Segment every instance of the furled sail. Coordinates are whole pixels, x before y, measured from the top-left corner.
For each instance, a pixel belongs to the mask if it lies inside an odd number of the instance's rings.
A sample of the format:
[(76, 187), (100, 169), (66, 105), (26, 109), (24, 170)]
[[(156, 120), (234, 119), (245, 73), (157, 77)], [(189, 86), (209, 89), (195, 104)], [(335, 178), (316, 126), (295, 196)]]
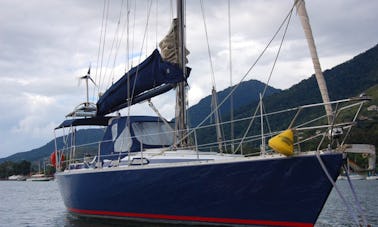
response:
[[(164, 39), (160, 41), (159, 46), (161, 50), (161, 55), (164, 60), (172, 63), (179, 64), (179, 57), (178, 52), (179, 54), (178, 33), (178, 20), (176, 17), (172, 22), (171, 26), (168, 33), (164, 38)], [(187, 56), (191, 53), (185, 47), (185, 63), (189, 63), (188, 62)]]
[[(183, 71), (185, 71), (184, 76), (186, 79), (189, 75), (189, 71), (187, 71), (186, 64), (188, 62), (187, 57), (189, 53), (185, 46), (185, 23), (184, 8), (182, 4), (182, 1), (178, 1), (177, 4), (179, 10), (177, 12), (178, 18), (173, 20), (171, 27), (168, 33), (164, 38), (159, 44), (162, 51), (162, 56), (164, 60), (170, 62), (174, 64), (178, 64)], [(185, 135), (187, 130), (186, 101), (185, 82), (177, 83), (176, 90), (176, 100), (175, 125), (176, 133), (175, 137), (177, 142), (178, 147), (185, 147), (188, 143), (188, 137)]]
[(166, 92), (173, 88), (177, 82), (185, 81), (182, 71), (178, 66), (163, 60), (157, 48), (149, 57), (140, 64), (133, 68), (109, 88), (100, 98), (97, 103), (97, 115), (102, 116), (107, 114), (148, 99)]

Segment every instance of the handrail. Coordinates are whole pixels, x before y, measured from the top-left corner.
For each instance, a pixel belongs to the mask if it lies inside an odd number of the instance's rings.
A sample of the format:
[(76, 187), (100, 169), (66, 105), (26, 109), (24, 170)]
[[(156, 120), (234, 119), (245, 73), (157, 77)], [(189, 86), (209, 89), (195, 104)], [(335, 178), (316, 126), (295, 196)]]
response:
[[(311, 108), (324, 105), (323, 103), (311, 104), (293, 108), (263, 114), (263, 116), (272, 116), (293, 111), (297, 111), (293, 119), (290, 123), (292, 129), (298, 132), (302, 131), (321, 130), (323, 131), (321, 135), (329, 133), (328, 128), (341, 128), (348, 129), (348, 135), (351, 127), (355, 124), (356, 116), (361, 110), (362, 104), (369, 99), (366, 97), (359, 97), (357, 98), (352, 98), (329, 102), (335, 104), (350, 102), (356, 102), (339, 108), (335, 110), (334, 116), (338, 116), (342, 112), (357, 106), (359, 107), (354, 116), (353, 121), (329, 124), (324, 124), (320, 123), (326, 118), (326, 115), (319, 116), (314, 119), (295, 125), (295, 119), (302, 113), (303, 115), (303, 109)], [(97, 159), (101, 160), (107, 157), (113, 157), (121, 155), (130, 155), (126, 153), (122, 154), (118, 153), (115, 155), (101, 155), (100, 148), (101, 150), (101, 143), (114, 142), (110, 139), (108, 140), (104, 140), (77, 145), (72, 144), (72, 146), (65, 146), (59, 149), (55, 149), (65, 153), (74, 150), (97, 145)], [(197, 150), (206, 149), (206, 150), (217, 147), (218, 142), (211, 142), (202, 144), (198, 144), (197, 135), (198, 130), (215, 126), (212, 124), (196, 128), (192, 128), (194, 135), (195, 144), (181, 148), (184, 149), (192, 149)], [(173, 135), (173, 131), (169, 130), (169, 131), (128, 137), (128, 139), (138, 139), (139, 142), (143, 143), (144, 138), (147, 137), (157, 136), (168, 133)], [(251, 135), (244, 138), (243, 144), (255, 142), (259, 140), (262, 134)], [(224, 146), (227, 147), (236, 142), (240, 142), (242, 138), (236, 138), (223, 141)], [(314, 133), (315, 135), (303, 140), (298, 141), (293, 145), (299, 145), (301, 144), (317, 138), (319, 133)], [(75, 154), (70, 152), (67, 162), (74, 163), (82, 158), (75, 158)], [(282, 131), (265, 133), (262, 135), (266, 138), (276, 135)], [(254, 117), (244, 118), (235, 120), (234, 123), (252, 119)], [(227, 124), (231, 123), (230, 121), (226, 121), (221, 124)], [(172, 150), (172, 147), (164, 150), (163, 153), (168, 150)], [(257, 118), (261, 116), (253, 116)], [(143, 145), (141, 149), (143, 153)]]

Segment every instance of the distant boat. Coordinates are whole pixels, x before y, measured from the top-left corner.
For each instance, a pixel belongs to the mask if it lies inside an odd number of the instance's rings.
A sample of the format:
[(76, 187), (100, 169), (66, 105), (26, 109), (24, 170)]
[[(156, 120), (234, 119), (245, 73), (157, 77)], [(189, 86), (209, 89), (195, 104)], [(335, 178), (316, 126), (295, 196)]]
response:
[(366, 180), (378, 180), (378, 176), (376, 175), (370, 175), (372, 176), (368, 176), (367, 175)]
[(54, 177), (48, 176), (44, 175), (46, 174), (41, 174), (41, 173), (39, 174), (35, 174), (30, 176), (30, 178), (27, 178), (26, 181), (49, 181), (54, 179)]
[[(365, 176), (357, 174), (358, 173), (352, 173), (354, 174), (349, 174), (350, 181), (351, 180), (365, 180), (366, 178)], [(340, 175), (338, 178), (338, 180), (346, 180), (349, 178), (345, 175)]]
[[(350, 145), (345, 146), (344, 151), (347, 155), (349, 153), (358, 154), (362, 154), (363, 156), (364, 157), (368, 159), (368, 168), (363, 168), (357, 165), (357, 163), (352, 160), (351, 161), (348, 157), (346, 160), (346, 165), (344, 165), (344, 173), (339, 176), (337, 180), (347, 180), (349, 176), (350, 181), (351, 180), (365, 180), (365, 179), (369, 180), (376, 179), (375, 176), (374, 172), (376, 165), (375, 163), (376, 157), (375, 145), (361, 144), (352, 144)], [(365, 174), (358, 174), (360, 173), (365, 173)], [(366, 176), (366, 172), (367, 172), (367, 176)]]
[[(88, 82), (90, 75), (83, 77), (87, 82), (87, 101), (74, 110), (56, 129), (68, 129), (64, 138), (67, 146), (60, 148), (56, 145), (56, 151), (52, 153), (51, 160), (57, 169), (56, 177), (63, 200), (68, 210), (76, 215), (121, 219), (133, 219), (146, 221), (233, 225), (310, 226), (314, 225), (332, 189), (344, 160), (342, 146), (356, 120), (341, 122), (337, 117), (346, 109), (362, 105), (367, 99), (360, 97), (330, 102), (324, 80), (318, 62), (314, 62), (316, 74), (323, 99), (322, 103), (306, 105), (291, 109), (294, 117), (289, 120), (288, 127), (275, 133), (264, 133), (262, 124), (261, 135), (253, 136), (246, 134), (233, 141), (222, 141), (221, 130), (217, 130), (217, 138), (214, 143), (204, 144), (197, 144), (197, 128), (188, 130), (186, 118), (186, 94), (185, 87), (190, 71), (185, 65), (186, 59), (184, 24), (185, 19), (182, 14), (184, 10), (183, 1), (177, 0), (178, 19), (174, 19), (171, 32), (161, 43), (161, 54), (157, 49), (139, 65), (133, 68), (110, 87), (99, 99), (96, 105), (90, 104), (88, 98)], [(117, 111), (169, 91), (176, 88), (176, 122), (169, 122), (156, 111), (158, 116), (121, 116)], [(101, 126), (105, 127), (104, 139), (94, 146), (92, 157), (78, 157), (79, 150), (75, 143), (76, 127)], [(325, 105), (327, 114), (306, 123), (296, 121), (309, 108), (323, 108)], [(243, 149), (250, 149), (251, 142), (261, 141), (261, 149), (259, 155), (251, 156), (243, 154)], [(304, 23), (308, 22), (307, 14), (304, 7), (304, 1), (295, 1), (298, 12)], [(315, 149), (302, 151), (301, 144), (311, 139), (317, 138)], [(229, 148), (235, 144), (240, 144), (238, 153), (224, 150), (225, 145)], [(297, 135), (301, 132), (306, 132), (310, 138), (300, 139)], [(260, 98), (261, 123), (263, 122), (262, 98)], [(305, 24), (306, 35), (311, 32), (309, 24)], [(314, 45), (309, 44), (312, 54), (316, 53)], [(266, 136), (270, 138), (268, 151), (265, 141)], [(286, 110), (272, 114), (287, 114)], [(355, 110), (355, 120), (358, 116), (359, 110)], [(170, 38), (173, 43), (165, 44)], [(63, 154), (68, 159), (63, 162)], [(338, 107), (332, 111), (332, 105)], [(173, 52), (165, 53), (170, 48)], [(217, 148), (217, 152), (209, 152)], [(307, 40), (313, 40), (312, 35)]]
[(11, 175), (13, 176), (9, 176), (8, 179), (8, 180), (15, 181), (25, 181), (26, 179), (26, 177), (22, 175)]
[(46, 161), (43, 161), (43, 173), (41, 169), (41, 164), (39, 161), (38, 166), (38, 173), (31, 175), (28, 179), (27, 177), (27, 181), (49, 181), (54, 179), (54, 177), (50, 175), (46, 175)]

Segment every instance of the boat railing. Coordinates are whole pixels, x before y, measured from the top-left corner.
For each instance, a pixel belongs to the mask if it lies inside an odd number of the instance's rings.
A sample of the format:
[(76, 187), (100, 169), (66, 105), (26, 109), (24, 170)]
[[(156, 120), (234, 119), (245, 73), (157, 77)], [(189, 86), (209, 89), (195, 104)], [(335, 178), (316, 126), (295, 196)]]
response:
[[(296, 140), (295, 144), (297, 153), (301, 151), (301, 146), (308, 148), (310, 143), (315, 151), (318, 146), (328, 149), (329, 145), (338, 147), (345, 143), (352, 127), (355, 125), (363, 104), (371, 98), (364, 96), (330, 102), (329, 104), (334, 105), (333, 122), (329, 125), (327, 113), (321, 114), (324, 103), (311, 104), (283, 110), (279, 110), (261, 115), (256, 115), (237, 119), (233, 121), (224, 121), (220, 123), (222, 128), (230, 127), (231, 122), (236, 125), (239, 124), (240, 128), (251, 123), (251, 130), (244, 135), (246, 136), (232, 139), (225, 137), (222, 141), (222, 145), (229, 153), (234, 144), (239, 145), (241, 154), (246, 154), (242, 149), (246, 149), (247, 155), (258, 154), (256, 146), (261, 142), (261, 137), (268, 139), (278, 134), (287, 129), (295, 130)], [(194, 144), (189, 148), (213, 150), (218, 150), (218, 141), (201, 143), (197, 138), (201, 138), (204, 135), (208, 137), (209, 131), (213, 130), (213, 135), (215, 135), (215, 131), (216, 123), (208, 124), (189, 129), (187, 135), (194, 137)], [(264, 127), (269, 128), (261, 135), (260, 122), (255, 119), (264, 118)], [(269, 121), (276, 122), (286, 118), (290, 120), (283, 121), (275, 128), (269, 124)], [(328, 137), (328, 141), (321, 139), (322, 135)], [(265, 152), (273, 152), (271, 149), (267, 148)], [(313, 115), (310, 120), (308, 117), (309, 115)], [(317, 110), (314, 113), (313, 109)], [(253, 123), (255, 126), (253, 129)]]
[[(234, 120), (233, 124), (247, 125), (247, 123), (262, 117), (266, 119), (268, 130), (264, 130), (263, 136), (257, 129), (246, 134), (247, 136), (232, 139), (225, 137), (222, 141), (222, 145), (226, 153), (231, 153), (231, 147), (235, 144), (240, 145), (240, 153), (247, 156), (254, 155), (259, 155), (261, 151), (257, 148), (261, 141), (261, 137), (268, 139), (276, 135), (289, 128), (295, 131), (296, 142), (294, 144), (296, 153), (309, 147), (315, 150), (319, 147), (326, 149), (338, 147), (342, 146), (346, 141), (351, 129), (356, 123), (357, 117), (364, 103), (369, 99), (365, 97), (360, 97), (330, 102), (335, 105), (334, 112), (334, 118), (332, 124), (328, 124), (326, 114), (315, 114), (307, 109), (323, 107), (323, 103), (314, 104), (266, 113), (261, 116), (257, 115)], [(101, 154), (101, 143), (114, 142), (113, 140), (102, 140), (100, 141), (77, 145), (73, 144), (60, 149), (68, 157), (64, 165), (76, 167), (79, 165), (86, 167), (98, 167), (103, 165), (108, 166), (117, 165), (117, 160), (120, 164), (122, 158), (130, 155), (130, 151), (120, 152), (115, 152), (112, 154)], [(190, 128), (185, 132), (190, 139), (191, 143), (186, 147), (179, 149), (188, 149), (197, 151), (218, 151), (219, 142), (214, 139), (214, 141), (204, 140), (202, 137), (207, 134), (211, 134), (211, 130), (214, 130), (216, 124), (209, 124), (198, 127)], [(124, 138), (127, 140), (137, 139), (141, 144), (149, 138), (163, 134), (173, 135), (173, 131), (169, 130), (162, 132), (152, 133)], [(282, 128), (275, 128), (269, 125), (268, 118), (276, 121), (291, 114), (293, 115), (292, 119), (277, 125)], [(90, 153), (91, 157), (97, 157), (89, 162), (84, 160), (86, 153)], [(220, 123), (223, 128), (228, 127), (232, 121), (225, 121)], [(139, 155), (143, 158), (145, 148), (141, 146)], [(274, 152), (265, 145), (266, 147), (266, 154), (270, 154)], [(255, 121), (256, 128), (260, 128), (260, 121)], [(173, 145), (164, 150), (175, 150)], [(305, 115), (315, 115), (309, 120)], [(104, 163), (104, 160), (113, 160), (108, 163)], [(127, 159), (127, 163), (131, 164), (131, 159)], [(325, 136), (328, 140), (326, 142)]]
[[(62, 161), (59, 166), (63, 169), (72, 169), (93, 168), (105, 166), (107, 167), (116, 166), (121, 164), (136, 165), (136, 162), (134, 158), (126, 160), (122, 160), (122, 158), (132, 156), (139, 151), (134, 151), (126, 150), (123, 152), (114, 152), (110, 154), (101, 154), (101, 144), (110, 143), (114, 143), (113, 138), (108, 140), (102, 140), (78, 145), (66, 143), (66, 145), (59, 149), (57, 149), (59, 154), (64, 154), (66, 160)], [(141, 146), (139, 152), (141, 156), (141, 165), (145, 164), (145, 159), (143, 155), (145, 149), (143, 146), (143, 141), (147, 141), (146, 137), (160, 136), (163, 134), (172, 134), (174, 131), (167, 131), (165, 132), (144, 134), (146, 135), (131, 136), (124, 138), (124, 141), (128, 141), (136, 139), (140, 142)], [(89, 157), (92, 158), (90, 162), (88, 159)], [(166, 145), (167, 148), (170, 145)]]

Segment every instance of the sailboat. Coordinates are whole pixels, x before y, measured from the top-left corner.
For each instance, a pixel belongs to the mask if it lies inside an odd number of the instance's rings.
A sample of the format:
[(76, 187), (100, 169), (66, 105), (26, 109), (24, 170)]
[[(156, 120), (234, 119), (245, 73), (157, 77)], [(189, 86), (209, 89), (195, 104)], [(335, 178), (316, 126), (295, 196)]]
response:
[[(267, 149), (264, 143), (261, 155), (251, 156), (243, 152), (232, 152), (208, 150), (201, 151), (202, 146), (196, 142), (196, 128), (188, 128), (186, 112), (186, 88), (190, 70), (186, 65), (185, 26), (184, 0), (177, 0), (177, 17), (172, 24), (171, 31), (160, 44), (160, 51), (157, 49), (141, 63), (127, 72), (102, 95), (95, 105), (86, 102), (68, 116), (55, 130), (69, 129), (67, 146), (60, 148), (56, 145), (56, 150), (53, 154), (57, 171), (55, 175), (65, 205), (70, 212), (80, 216), (161, 222), (200, 224), (290, 226), (314, 226), (331, 190), (334, 186), (344, 160), (343, 146), (347, 135), (356, 119), (346, 122), (340, 122), (337, 117), (348, 108), (355, 110), (357, 116), (366, 98), (360, 97), (334, 101), (329, 100), (324, 80), (321, 73), (320, 65), (315, 67), (316, 74), (324, 103), (312, 104), (289, 109), (296, 114), (286, 129), (271, 134), (263, 133), (262, 138), (271, 137), (268, 143), (271, 149)], [(170, 122), (160, 116), (120, 116), (118, 111), (167, 92), (174, 88), (176, 92), (176, 116), (174, 121)], [(105, 129), (104, 138), (95, 145), (91, 144), (94, 151), (92, 156), (78, 157), (78, 147), (74, 145), (76, 127), (103, 126)], [(318, 131), (313, 137), (319, 139), (315, 150), (303, 151), (300, 142), (296, 141), (297, 133), (308, 130)], [(297, 123), (297, 119), (306, 109), (325, 107), (326, 113), (323, 117), (308, 124)], [(300, 0), (295, 2), (299, 14), (303, 19), (305, 31), (311, 47), (311, 54), (316, 55), (304, 2)], [(240, 143), (249, 141), (255, 137), (236, 139)], [(332, 110), (332, 105), (343, 106)], [(316, 127), (313, 122), (324, 122)], [(348, 133), (339, 133), (344, 129)], [(279, 111), (274, 114), (285, 113)]]
[(38, 173), (33, 174), (28, 178), (26, 178), (26, 181), (33, 181), (42, 182), (49, 181), (54, 179), (54, 177), (46, 175), (45, 172), (46, 174), (46, 162), (44, 162), (43, 174), (41, 171), (40, 162), (38, 166), (39, 168)]

